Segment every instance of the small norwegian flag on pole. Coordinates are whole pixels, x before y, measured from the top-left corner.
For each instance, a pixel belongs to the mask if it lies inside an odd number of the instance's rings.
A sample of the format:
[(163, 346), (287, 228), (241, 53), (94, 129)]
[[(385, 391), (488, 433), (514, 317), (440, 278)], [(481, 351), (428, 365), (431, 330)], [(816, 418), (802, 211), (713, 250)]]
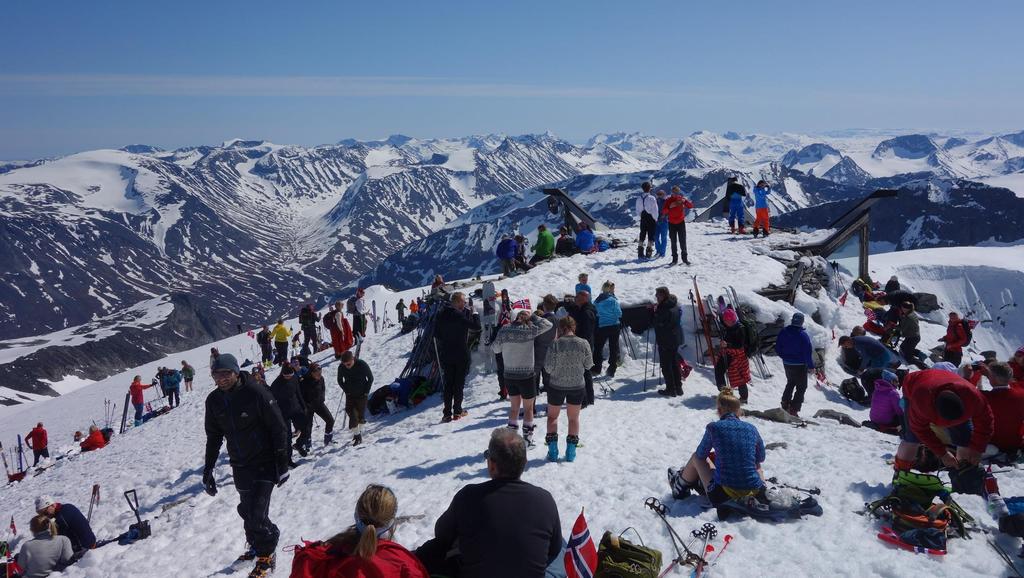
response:
[(597, 565), (597, 551), (592, 539), (584, 515), (582, 508), (581, 512), (573, 526), (571, 537), (567, 544), (564, 560), (567, 578), (593, 578)]
[(512, 309), (522, 309), (531, 310), (531, 303), (529, 299), (522, 299), (514, 301), (511, 306)]
[(843, 295), (838, 300), (841, 306), (845, 306), (847, 299), (848, 295), (848, 291), (844, 291)]
[(17, 535), (17, 531), (13, 515), (12, 514), (10, 525), (10, 529), (13, 535)]

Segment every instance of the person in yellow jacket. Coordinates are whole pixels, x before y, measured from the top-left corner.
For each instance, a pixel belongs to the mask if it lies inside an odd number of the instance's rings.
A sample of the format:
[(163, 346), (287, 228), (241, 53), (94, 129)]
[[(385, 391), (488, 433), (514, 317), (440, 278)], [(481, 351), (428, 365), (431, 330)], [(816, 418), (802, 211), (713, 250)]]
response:
[(291, 330), (284, 325), (283, 319), (279, 319), (277, 323), (271, 331), (271, 336), (275, 344), (276, 352), (275, 364), (288, 363), (288, 339), (292, 334)]

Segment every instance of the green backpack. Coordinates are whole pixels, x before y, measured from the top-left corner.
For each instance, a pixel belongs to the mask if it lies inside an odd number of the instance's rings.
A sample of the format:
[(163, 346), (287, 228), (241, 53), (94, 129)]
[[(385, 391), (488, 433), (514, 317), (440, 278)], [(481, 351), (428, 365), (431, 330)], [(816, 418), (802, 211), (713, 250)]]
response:
[(661, 572), (662, 555), (660, 551), (647, 547), (642, 543), (638, 546), (618, 536), (606, 531), (601, 539), (598, 551), (598, 563), (594, 578), (658, 578)]

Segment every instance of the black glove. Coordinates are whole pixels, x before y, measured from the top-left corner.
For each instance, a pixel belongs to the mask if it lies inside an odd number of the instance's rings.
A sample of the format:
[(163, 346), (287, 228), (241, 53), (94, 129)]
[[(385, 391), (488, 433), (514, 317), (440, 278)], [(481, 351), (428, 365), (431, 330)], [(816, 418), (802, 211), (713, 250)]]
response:
[(217, 493), (217, 486), (212, 469), (204, 469), (202, 481), (207, 494), (214, 497)]

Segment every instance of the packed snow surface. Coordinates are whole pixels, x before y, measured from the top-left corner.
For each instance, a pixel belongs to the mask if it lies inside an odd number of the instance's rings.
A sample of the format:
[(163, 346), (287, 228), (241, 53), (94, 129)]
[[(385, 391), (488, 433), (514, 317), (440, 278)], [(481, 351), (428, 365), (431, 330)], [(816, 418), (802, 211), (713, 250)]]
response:
[[(559, 507), (565, 537), (583, 506), (593, 535), (635, 527), (647, 543), (671, 558), (673, 549), (663, 523), (642, 504), (651, 495), (669, 504), (668, 520), (683, 535), (709, 521), (717, 524), (720, 537), (731, 533), (736, 538), (714, 571), (719, 576), (1005, 576), (1007, 569), (981, 536), (973, 540), (950, 539), (949, 555), (940, 560), (893, 549), (875, 538), (879, 524), (854, 512), (887, 493), (892, 471), (885, 459), (895, 453), (896, 438), (822, 419), (804, 429), (751, 418), (766, 442), (786, 445), (767, 452), (765, 474), (800, 487), (820, 487), (824, 515), (776, 525), (744, 519), (719, 522), (713, 510), (701, 510), (696, 500), (673, 501), (665, 477), (666, 467), (680, 467), (694, 450), (707, 423), (715, 419), (713, 371), (699, 365), (684, 384), (685, 396), (668, 399), (657, 396), (658, 372), (642, 360), (647, 346), (643, 336), (633, 339), (638, 360), (630, 353), (611, 384), (615, 393), (600, 393), (604, 378), (597, 379), (598, 401), (582, 413), (581, 449), (576, 463), (546, 463), (542, 443), (530, 451), (525, 480), (551, 490)], [(120, 495), (127, 489), (137, 489), (144, 517), (152, 521), (153, 537), (130, 546), (109, 545), (91, 552), (63, 577), (207, 576), (225, 569), (246, 546), (225, 453), (215, 472), (221, 492), (213, 498), (202, 491), (204, 398), (211, 389), (207, 346), (176, 354), (3, 417), (0, 436), (8, 444), (42, 420), (49, 430), (52, 451), (71, 446), (71, 433), (103, 420), (104, 398), (118, 404), (116, 420), (132, 375), (150, 381), (158, 366), (178, 367), (184, 358), (197, 369), (194, 393), (183, 393), (181, 407), (114, 438), (108, 448), (74, 457), (0, 492), (0, 515), (14, 517), (23, 539), (36, 495), (46, 494), (86, 509), (92, 484), (100, 484), (102, 501), (93, 515), (93, 526), (100, 539), (116, 537), (134, 521)], [(349, 526), (356, 498), (369, 483), (384, 483), (397, 493), (401, 514), (415, 517), (397, 528), (397, 541), (414, 548), (432, 536), (433, 523), (459, 488), (487, 478), (483, 454), (491, 429), (505, 425), (508, 405), (498, 400), (496, 380), (483, 352), (479, 351), (467, 381), (467, 418), (441, 425), (440, 396), (392, 416), (370, 419), (362, 447), (351, 448), (348, 436), (339, 430), (335, 445), (324, 451), (317, 429), (313, 456), (293, 471), (289, 482), (274, 491), (270, 515), (281, 531), (277, 574), (287, 576), (292, 554), (283, 548), (306, 539), (323, 539)], [(771, 245), (784, 246), (797, 239), (780, 231), (768, 241), (744, 239), (723, 233), (720, 224), (689, 225), (691, 266), (667, 267), (668, 259), (637, 263), (633, 247), (558, 259), (496, 285), (516, 299), (571, 293), (578, 273), (589, 272), (592, 287), (611, 279), (625, 304), (652, 300), (655, 288), (666, 284), (680, 300), (687, 329), (687, 358), (696, 365), (689, 292), (696, 274), (702, 293), (717, 295), (731, 284), (758, 312), (758, 319), (789, 318), (795, 308), (756, 297), (752, 291), (782, 279), (784, 265), (767, 256)], [(814, 298), (801, 294), (795, 307), (822, 320), (825, 326), (806, 318), (815, 345), (828, 348), (828, 377), (840, 381), (834, 338), (864, 320), (855, 298), (842, 308), (831, 294)], [(361, 353), (375, 374), (375, 386), (391, 382), (402, 369), (414, 339), (391, 327), (369, 334)], [(767, 358), (774, 377), (752, 382), (749, 409), (776, 408), (785, 382), (778, 358)], [(802, 414), (808, 417), (824, 407), (867, 420), (867, 410), (850, 406), (834, 391), (810, 387)], [(253, 337), (243, 334), (211, 345), (242, 360), (258, 355)], [(394, 319), (394, 303), (420, 294), (419, 290), (396, 293), (372, 286), (366, 295)], [(985, 529), (995, 528), (980, 497), (955, 496)], [(1016, 469), (999, 476), (1004, 496), (1024, 495), (1024, 473)], [(340, 398), (333, 361), (325, 369), (328, 408), (337, 409)], [(1004, 537), (999, 539), (1012, 552), (1017, 546)], [(565, 417), (558, 426), (565, 442)], [(540, 419), (538, 438), (546, 429)]]

